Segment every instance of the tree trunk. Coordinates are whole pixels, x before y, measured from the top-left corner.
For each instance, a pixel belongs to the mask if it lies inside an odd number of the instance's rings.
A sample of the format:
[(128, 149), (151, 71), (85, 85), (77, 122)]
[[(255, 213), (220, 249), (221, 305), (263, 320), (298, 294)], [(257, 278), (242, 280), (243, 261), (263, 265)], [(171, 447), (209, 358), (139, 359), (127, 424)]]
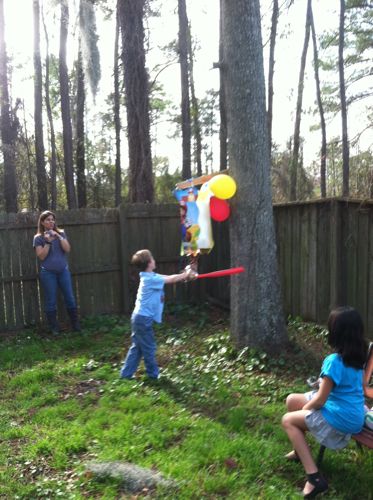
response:
[(56, 211), (57, 205), (57, 186), (56, 182), (57, 170), (57, 162), (56, 143), (52, 110), (50, 99), (50, 66), (49, 43), (48, 31), (43, 16), (43, 22), (46, 44), (45, 76), (44, 89), (45, 87), (45, 101), (50, 132), (50, 146), (51, 150), (50, 169), (51, 197), (51, 209)]
[(32, 154), (30, 150), (30, 146), (27, 129), (27, 124), (25, 106), (24, 99), (22, 103), (23, 111), (23, 118), (24, 136), (23, 140), (27, 155), (28, 181), (29, 179), (28, 202), (28, 206), (32, 212), (37, 209), (34, 191), (34, 182), (33, 178), (34, 172), (33, 174), (34, 167), (32, 159)]
[(275, 61), (274, 57), (276, 41), (278, 20), (279, 16), (279, 11), (278, 0), (273, 0), (273, 6), (271, 26), (270, 41), (269, 61), (268, 80), (268, 93), (267, 114), (268, 130), (269, 140), (270, 154), (272, 151), (272, 131), (273, 109), (273, 98), (274, 92), (273, 87), (274, 71)]
[(7, 213), (18, 211), (17, 196), (17, 189), (15, 169), (15, 141), (17, 134), (17, 123), (13, 116), (10, 106), (8, 83), (8, 76), (7, 56), (5, 40), (4, 25), (4, 5), (3, 0), (0, 0), (0, 84), (1, 106), (1, 116), (0, 120), (2, 147), (4, 170), (4, 189), (5, 209)]
[(198, 100), (196, 96), (195, 90), (194, 79), (193, 62), (194, 56), (192, 44), (192, 39), (191, 30), (189, 26), (188, 33), (188, 43), (189, 63), (190, 85), (192, 109), (193, 132), (195, 143), (195, 159), (197, 167), (197, 176), (202, 176), (202, 146), (201, 129), (199, 115), (199, 105)]
[(343, 190), (342, 194), (344, 198), (349, 196), (349, 149), (348, 138), (347, 115), (347, 109), (344, 72), (344, 36), (345, 30), (344, 26), (345, 16), (345, 0), (340, 0), (340, 13), (339, 36), (338, 50), (339, 58), (338, 56), (339, 79), (340, 96), (341, 106), (342, 132), (342, 151), (343, 173)]
[(219, 74), (220, 78), (219, 93), (219, 101), (220, 123), (219, 133), (220, 155), (220, 170), (226, 170), (228, 165), (227, 164), (227, 117), (225, 96), (225, 92), (224, 73), (222, 69), (224, 64), (223, 38), (222, 25), (222, 4), (223, 0), (220, 0), (220, 10), (219, 33)]
[(85, 98), (85, 83), (81, 45), (81, 39), (79, 42), (79, 49), (77, 65), (77, 91), (76, 122), (76, 156), (77, 178), (77, 189), (78, 207), (84, 209), (87, 205), (86, 187), (85, 164), (85, 135), (84, 120)]
[(69, 90), (69, 79), (66, 58), (66, 49), (68, 30), (69, 17), (68, 0), (61, 0), (60, 36), (59, 67), (60, 92), (61, 98), (61, 110), (63, 130), (63, 146), (64, 154), (65, 176), (65, 180), (68, 208), (71, 209), (77, 208), (77, 204), (74, 183), (73, 160), (73, 152), (72, 131), (70, 105)]
[(304, 43), (302, 52), (300, 70), (298, 84), (298, 90), (296, 110), (296, 115), (294, 131), (293, 150), (290, 173), (290, 200), (293, 201), (297, 199), (297, 181), (299, 165), (300, 135), (300, 127), (302, 111), (302, 107), (304, 84), (305, 67), (310, 35), (310, 22), (311, 0), (308, 0), (307, 6)]
[(313, 45), (314, 57), (314, 70), (316, 86), (317, 99), (320, 117), (321, 132), (322, 136), (320, 165), (320, 181), (321, 197), (324, 198), (326, 197), (326, 157), (327, 151), (326, 128), (324, 110), (321, 95), (321, 90), (319, 72), (319, 66), (318, 53), (314, 20), (313, 15), (312, 4), (311, 9), (310, 15), (311, 21), (311, 28)]
[(121, 35), (122, 33), (122, 57), (124, 69), (124, 78), (126, 98), (128, 142), (129, 150), (129, 202), (153, 202), (154, 196), (154, 187), (152, 169), (149, 108), (149, 83), (145, 65), (144, 34), (143, 22), (144, 8), (144, 0), (122, 0), (119, 4)]
[(231, 334), (236, 347), (251, 346), (275, 352), (282, 349), (287, 338), (282, 308), (279, 278), (276, 253), (276, 243), (272, 207), (268, 131), (266, 115), (266, 103), (259, 0), (235, 0), (233, 9), (230, 0), (223, 0), (222, 18), (223, 22), (224, 64), (228, 118), (228, 147), (230, 172), (238, 187), (236, 196), (232, 200), (232, 212), (230, 232), (232, 266), (241, 265), (246, 269), (245, 274), (231, 277)]
[(117, 2), (116, 13), (116, 26), (114, 50), (114, 108), (113, 110), (114, 114), (115, 136), (115, 206), (119, 206), (121, 203), (121, 156), (120, 151), (121, 141), (120, 134), (121, 130), (120, 109), (119, 73), (119, 6)]
[(45, 165), (45, 155), (43, 135), (42, 102), (42, 71), (40, 51), (40, 9), (39, 0), (33, 0), (34, 35), (34, 111), (35, 141), (36, 169), (37, 175), (38, 197), (38, 208), (42, 211), (48, 209), (47, 183)]
[(182, 139), (182, 179), (189, 179), (191, 176), (191, 123), (190, 110), (189, 87), (189, 82), (188, 47), (188, 23), (185, 0), (178, 0), (179, 32), (178, 42), (179, 56), (181, 75), (181, 117)]

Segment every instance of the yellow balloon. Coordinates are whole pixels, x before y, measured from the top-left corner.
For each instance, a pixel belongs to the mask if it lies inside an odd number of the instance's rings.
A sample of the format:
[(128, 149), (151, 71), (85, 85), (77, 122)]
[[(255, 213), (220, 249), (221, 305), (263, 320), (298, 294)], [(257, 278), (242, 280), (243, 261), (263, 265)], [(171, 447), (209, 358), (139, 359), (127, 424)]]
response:
[(236, 183), (233, 178), (228, 175), (224, 174), (219, 174), (210, 179), (209, 184), (210, 189), (217, 198), (224, 199), (228, 199), (232, 197), (235, 193), (237, 188)]

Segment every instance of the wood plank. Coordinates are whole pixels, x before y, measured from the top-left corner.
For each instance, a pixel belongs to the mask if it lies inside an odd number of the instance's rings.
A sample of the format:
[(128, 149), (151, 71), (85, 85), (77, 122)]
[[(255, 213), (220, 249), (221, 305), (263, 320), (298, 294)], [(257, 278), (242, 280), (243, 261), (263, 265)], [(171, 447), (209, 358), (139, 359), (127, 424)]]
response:
[(308, 214), (308, 225), (309, 229), (308, 234), (308, 254), (307, 277), (307, 292), (308, 297), (303, 299), (306, 312), (305, 318), (311, 320), (315, 318), (317, 313), (316, 303), (317, 287), (317, 265), (316, 261), (317, 253), (317, 233), (318, 217), (317, 208), (315, 205), (311, 205)]
[(325, 324), (331, 308), (330, 263), (331, 258), (330, 254), (331, 252), (330, 248), (331, 240), (330, 236), (331, 232), (331, 206), (329, 202), (322, 205), (317, 205), (317, 228), (316, 243), (317, 247), (316, 252), (316, 279), (315, 302), (316, 311), (313, 319), (320, 324)]
[(356, 306), (360, 313), (363, 319), (364, 325), (367, 325), (368, 311), (369, 306), (368, 299), (369, 275), (369, 210), (365, 207), (357, 207), (356, 211), (357, 219), (357, 233), (356, 237), (357, 241), (356, 252), (356, 264), (357, 270), (355, 279), (356, 281)]
[(7, 271), (7, 266), (5, 256), (5, 232), (0, 230), (0, 291), (0, 331), (7, 328), (6, 314), (5, 291), (5, 284), (3, 280)]
[(180, 182), (175, 185), (175, 189), (185, 189), (192, 186), (196, 186), (201, 185), (208, 181), (215, 176), (220, 174), (224, 174), (229, 175), (229, 169), (225, 170), (206, 175), (203, 175), (199, 177), (183, 181)]
[(347, 226), (348, 220), (346, 215), (347, 211), (347, 207), (345, 203), (334, 199), (331, 203), (330, 240), (330, 285), (331, 289), (330, 294), (330, 309), (342, 304), (346, 304), (347, 296), (346, 297), (347, 281), (347, 261), (346, 256), (344, 234), (348, 232)]
[(92, 246), (94, 243), (92, 236), (96, 226), (88, 223), (84, 226), (68, 225), (64, 224), (69, 241), (71, 244), (71, 253), (68, 258), (77, 301), (80, 315), (83, 317), (96, 314), (95, 313), (91, 298), (93, 293), (91, 283), (91, 272), (94, 268), (95, 264), (92, 258)]
[(4, 278), (10, 278), (10, 280), (6, 280), (4, 284), (5, 309), (5, 313), (6, 329), (14, 329), (16, 324), (14, 313), (14, 307), (13, 284), (12, 280), (13, 270), (13, 265), (12, 248), (9, 243), (10, 239), (10, 229), (6, 229), (3, 234), (3, 249), (3, 253), (2, 257), (4, 265), (3, 267), (4, 271)]
[[(99, 236), (102, 238), (100, 253), (101, 258), (100, 263), (100, 267), (103, 267), (105, 264), (111, 267), (117, 266), (119, 259), (119, 235), (116, 227), (105, 225), (101, 228)], [(101, 302), (102, 312), (109, 313), (114, 309), (114, 291), (112, 286), (112, 282), (114, 278), (114, 273), (107, 273), (105, 274), (98, 274), (99, 278), (98, 283), (100, 283), (102, 301)], [(120, 289), (116, 289), (115, 293), (120, 293)]]
[(372, 305), (373, 299), (373, 210), (370, 208), (369, 218), (368, 235), (367, 233), (368, 245), (368, 256), (369, 254), (368, 263), (368, 267), (367, 271), (368, 279), (367, 302), (369, 305), (367, 313), (367, 318), (365, 326), (367, 334), (372, 341), (373, 339), (373, 309)]
[(127, 205), (122, 204), (119, 208), (119, 218), (120, 248), (120, 252), (122, 268), (121, 278), (122, 294), (122, 307), (124, 312), (128, 314), (131, 309), (132, 302), (131, 297), (130, 283), (129, 262), (130, 258), (129, 239), (130, 239), (128, 227), (128, 209)]
[(38, 289), (38, 271), (37, 260), (34, 248), (32, 246), (35, 229), (30, 227), (21, 232), (20, 237), (20, 246), (22, 250), (20, 254), (20, 264), (22, 279), (22, 292), (24, 319), (24, 325), (31, 326), (41, 323), (41, 313)]
[(362, 431), (358, 434), (353, 434), (352, 437), (354, 440), (370, 449), (373, 449), (373, 431), (365, 427), (364, 427)]
[(300, 297), (299, 293), (300, 287), (300, 219), (299, 206), (297, 208), (291, 211), (291, 253), (292, 257), (291, 264), (291, 312), (292, 316), (299, 316), (300, 312)]
[[(22, 328), (25, 326), (24, 313), (24, 306), (22, 289), (23, 281), (13, 281), (13, 292), (14, 308), (15, 328)], [(9, 239), (8, 243), (12, 251), (12, 263), (13, 275), (17, 273), (22, 274), (21, 266), (22, 238), (22, 234), (18, 231), (10, 230)]]
[(292, 310), (292, 248), (291, 229), (290, 218), (291, 214), (289, 208), (284, 206), (285, 207), (280, 207), (274, 212), (277, 214), (276, 221), (278, 238), (277, 242), (278, 246), (279, 262), (279, 271), (280, 275), (284, 310), (286, 315), (291, 314)]
[(356, 206), (352, 204), (347, 204), (347, 216), (348, 218), (347, 223), (344, 227), (345, 231), (344, 234), (343, 247), (346, 251), (347, 271), (347, 295), (345, 304), (358, 308), (357, 299), (358, 277), (357, 257), (358, 249), (358, 210)]
[(299, 226), (299, 283), (297, 292), (299, 296), (299, 309), (297, 314), (305, 320), (309, 320), (308, 304), (309, 300), (308, 292), (309, 288), (309, 284), (308, 279), (309, 275), (308, 271), (309, 263), (309, 236), (310, 230), (309, 207), (301, 206), (299, 208), (299, 218), (300, 216)]

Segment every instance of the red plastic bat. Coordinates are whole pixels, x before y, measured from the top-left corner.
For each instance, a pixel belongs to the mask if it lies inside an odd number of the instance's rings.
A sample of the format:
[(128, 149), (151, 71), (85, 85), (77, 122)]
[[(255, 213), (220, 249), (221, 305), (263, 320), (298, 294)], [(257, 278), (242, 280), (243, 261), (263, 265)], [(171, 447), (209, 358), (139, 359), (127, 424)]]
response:
[(197, 277), (198, 279), (203, 278), (213, 278), (237, 274), (241, 273), (245, 271), (244, 267), (237, 267), (228, 269), (201, 274), (200, 273)]

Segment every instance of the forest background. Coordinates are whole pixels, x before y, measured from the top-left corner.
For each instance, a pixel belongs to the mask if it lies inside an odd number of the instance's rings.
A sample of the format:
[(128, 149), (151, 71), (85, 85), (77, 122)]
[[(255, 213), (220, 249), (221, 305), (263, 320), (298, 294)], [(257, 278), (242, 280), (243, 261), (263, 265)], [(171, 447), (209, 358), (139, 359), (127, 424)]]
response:
[[(129, 154), (127, 143), (127, 121), (124, 83), (123, 40), (120, 36), (121, 24), (115, 0), (49, 0), (13, 2), (5, 0), (0, 2), (3, 13), (2, 76), (7, 75), (7, 82), (2, 78), (2, 126), (13, 132), (10, 146), (2, 133), (3, 150), (8, 150), (1, 165), (0, 180), (4, 198), (0, 200), (0, 210), (9, 212), (42, 208), (115, 207), (123, 200), (147, 201), (130, 195)], [(272, 136), (272, 184), (274, 201), (316, 198), (320, 196), (338, 196), (343, 194), (343, 158), (339, 71), (338, 66), (340, 1), (290, 0), (280, 2), (265, 0), (261, 2), (263, 50), (267, 73), (275, 15), (277, 19), (274, 53)], [(221, 160), (221, 83), (218, 66), (219, 56), (219, 0), (182, 1), (148, 0), (144, 9), (144, 45), (149, 86), (150, 122), (154, 200), (158, 202), (172, 201), (172, 188), (182, 178), (218, 171), (226, 166)], [(372, 30), (373, 8), (370, 1), (344, 1), (345, 13), (344, 63), (348, 120), (349, 170), (349, 196), (372, 198), (373, 174), (372, 141)], [(183, 95), (180, 11), (184, 8), (187, 16), (189, 42), (187, 65), (191, 134), (189, 168), (185, 170)], [(317, 101), (315, 77), (315, 59), (318, 69), (326, 132), (326, 153), (319, 155), (322, 147), (320, 108)], [(41, 103), (37, 104), (37, 45), (35, 41), (35, 8), (39, 10), (40, 71)], [(298, 171), (298, 188), (294, 197), (290, 187), (294, 160)], [(316, 40), (313, 46), (307, 18), (312, 5)], [(68, 87), (63, 93), (61, 75), (62, 58), (65, 57)], [(115, 113), (115, 77), (120, 98), (119, 129)], [(325, 161), (325, 191), (320, 188), (322, 157)], [(66, 138), (66, 119), (71, 123), (71, 138)], [(9, 182), (9, 173), (15, 172), (15, 182)], [(68, 106), (70, 117), (62, 116)], [(43, 139), (42, 153), (37, 144)], [(10, 119), (4, 122), (5, 109)], [(10, 147), (12, 152), (8, 170)]]

